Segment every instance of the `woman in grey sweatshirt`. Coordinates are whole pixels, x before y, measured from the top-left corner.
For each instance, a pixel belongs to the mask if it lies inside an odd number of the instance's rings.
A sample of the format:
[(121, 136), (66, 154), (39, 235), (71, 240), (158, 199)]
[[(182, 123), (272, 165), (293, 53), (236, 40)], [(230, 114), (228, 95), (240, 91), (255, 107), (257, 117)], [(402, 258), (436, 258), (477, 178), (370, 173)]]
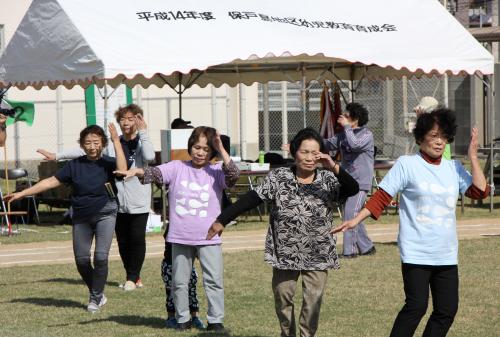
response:
[[(372, 132), (366, 126), (368, 119), (368, 114), (367, 110), (363, 105), (356, 103), (348, 103), (345, 110), (339, 118), (337, 122), (344, 127), (344, 131), (324, 141), (327, 148), (331, 151), (335, 152), (340, 151), (342, 168), (348, 172), (359, 184), (359, 192), (355, 195), (348, 198), (344, 208), (344, 221), (354, 218), (364, 205), (368, 191), (371, 189), (373, 176), (374, 164), (374, 140)], [(343, 249), (343, 257), (350, 258), (356, 257), (359, 255), (370, 255), (375, 253), (375, 248), (366, 231), (364, 224), (360, 223), (357, 227), (344, 232)]]

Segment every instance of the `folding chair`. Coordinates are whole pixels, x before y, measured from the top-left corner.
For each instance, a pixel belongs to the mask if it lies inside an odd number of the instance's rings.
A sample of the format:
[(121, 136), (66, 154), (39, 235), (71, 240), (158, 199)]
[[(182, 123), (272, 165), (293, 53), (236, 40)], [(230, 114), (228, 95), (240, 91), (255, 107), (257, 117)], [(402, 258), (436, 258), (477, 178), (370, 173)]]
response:
[[(1, 222), (1, 226), (0, 233), (2, 235), (10, 235), (9, 236), (13, 234), (11, 219), (12, 216), (21, 217), (24, 225), (24, 216), (28, 214), (26, 211), (9, 211), (6, 206), (3, 196), (2, 190), (0, 185), (0, 198), (1, 202), (0, 204), (1, 208), (0, 213), (0, 217), (2, 218)], [(17, 220), (16, 222), (16, 229), (15, 233), (19, 233), (19, 225)]]
[[(9, 180), (18, 181), (19, 179), (26, 178), (28, 188), (31, 187), (31, 180), (28, 173), (26, 169), (22, 168), (15, 168), (7, 170), (7, 176), (5, 170), (0, 170), (0, 178), (5, 179), (8, 177)], [(26, 214), (20, 215), (22, 214), (16, 214), (18, 216), (23, 216), (22, 220), (24, 224), (26, 221), (24, 219), (24, 215), (32, 214), (30, 212), (31, 203), (32, 204), (35, 217), (35, 221), (38, 225), (40, 223), (36, 200), (34, 195), (26, 197), (28, 203), (27, 206)], [(3, 204), (1, 209), (6, 212), (6, 209)], [(3, 203), (3, 196), (2, 201)]]

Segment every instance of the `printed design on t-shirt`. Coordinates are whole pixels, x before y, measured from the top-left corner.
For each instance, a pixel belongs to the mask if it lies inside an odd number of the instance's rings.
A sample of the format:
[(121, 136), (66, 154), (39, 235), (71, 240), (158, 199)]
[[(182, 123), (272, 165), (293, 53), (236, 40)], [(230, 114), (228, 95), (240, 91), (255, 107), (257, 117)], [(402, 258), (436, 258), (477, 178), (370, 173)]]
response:
[(418, 187), (421, 191), (418, 203), (416, 219), (420, 224), (427, 225), (432, 225), (445, 226), (445, 228), (450, 228), (454, 222), (456, 195), (454, 185), (446, 188), (441, 185), (430, 183), (424, 181), (419, 184)]
[(209, 184), (206, 184), (202, 186), (195, 182), (188, 182), (187, 180), (183, 180), (180, 184), (185, 190), (178, 191), (177, 195), (181, 198), (175, 198), (176, 205), (175, 208), (176, 213), (181, 216), (187, 215), (198, 216), (199, 218), (203, 218), (207, 217), (207, 210), (209, 203), (208, 203), (210, 196), (208, 192)]

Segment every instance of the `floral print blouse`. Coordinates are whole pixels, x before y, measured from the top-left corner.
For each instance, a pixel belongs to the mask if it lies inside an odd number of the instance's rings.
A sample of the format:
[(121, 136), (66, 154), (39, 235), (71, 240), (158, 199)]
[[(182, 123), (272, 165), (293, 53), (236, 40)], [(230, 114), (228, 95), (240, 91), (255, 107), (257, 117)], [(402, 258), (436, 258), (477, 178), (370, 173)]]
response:
[(277, 269), (290, 270), (315, 270), (338, 269), (339, 265), (336, 249), (336, 237), (329, 233), (333, 224), (334, 212), (339, 201), (339, 189), (340, 185), (336, 176), (329, 170), (317, 170), (313, 184), (302, 184), (298, 182), (292, 168), (284, 167), (273, 170), (255, 190), (259, 197), (270, 204), (270, 222), (265, 245), (265, 260)]

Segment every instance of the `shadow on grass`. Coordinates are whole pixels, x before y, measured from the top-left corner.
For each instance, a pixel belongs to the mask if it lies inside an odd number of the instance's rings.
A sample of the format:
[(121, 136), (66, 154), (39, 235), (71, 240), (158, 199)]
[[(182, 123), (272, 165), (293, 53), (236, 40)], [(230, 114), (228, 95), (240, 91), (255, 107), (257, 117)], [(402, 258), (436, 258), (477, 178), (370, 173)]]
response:
[(85, 306), (80, 302), (69, 300), (60, 299), (52, 298), (20, 298), (9, 301), (9, 303), (23, 303), (32, 304), (40, 306), (53, 307), (78, 308), (84, 308)]
[[(78, 278), (79, 279), (65, 278), (53, 278), (49, 279), (46, 279), (41, 282), (43, 282), (64, 283), (72, 285), (80, 285), (84, 284), (83, 280)], [(106, 282), (106, 286), (114, 287), (118, 287), (120, 283), (116, 282)]]
[(389, 246), (398, 246), (398, 245), (397, 241), (392, 241), (390, 242), (377, 242), (376, 245)]
[[(166, 331), (164, 332), (170, 331), (175, 332), (175, 330), (165, 328), (165, 318), (153, 317), (136, 316), (128, 315), (124, 315), (122, 316), (111, 316), (104, 318), (100, 319), (96, 319), (89, 321), (80, 322), (79, 324), (85, 325), (88, 324), (94, 324), (100, 322), (114, 322), (120, 324), (131, 326), (142, 326), (157, 329), (161, 329)], [(230, 331), (225, 333), (215, 332), (205, 332), (201, 331), (191, 336), (194, 337), (215, 337), (213, 336), (222, 337), (243, 337), (243, 336), (234, 334), (233, 335)], [(246, 337), (267, 337), (263, 335), (254, 335), (252, 336), (244, 336)], [(193, 328), (192, 332), (196, 332)]]
[(194, 337), (215, 337), (213, 336), (222, 337), (267, 337), (269, 336), (259, 335), (250, 335), (252, 336), (247, 335), (243, 336), (244, 335), (232, 334), (230, 331), (228, 332), (223, 333), (219, 332), (214, 332), (208, 331), (206, 332), (201, 332), (191, 336)]
[(88, 321), (82, 322), (79, 324), (93, 324), (97, 322), (104, 322), (109, 321), (125, 325), (134, 326), (143, 326), (153, 328), (157, 328), (161, 329), (165, 328), (165, 319), (156, 317), (148, 317), (128, 315), (124, 315), (122, 316), (110, 316), (105, 318)]

